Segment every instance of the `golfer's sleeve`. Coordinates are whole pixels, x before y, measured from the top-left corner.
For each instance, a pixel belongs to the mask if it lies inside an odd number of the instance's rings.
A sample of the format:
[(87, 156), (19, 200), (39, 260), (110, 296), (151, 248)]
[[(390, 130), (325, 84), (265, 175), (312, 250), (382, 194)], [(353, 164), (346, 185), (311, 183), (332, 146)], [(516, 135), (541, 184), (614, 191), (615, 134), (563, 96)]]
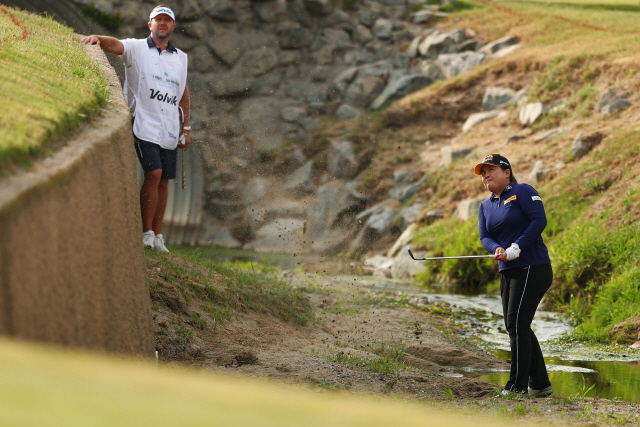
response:
[(522, 251), (524, 250), (535, 242), (541, 235), (547, 224), (546, 215), (541, 197), (534, 188), (528, 185), (523, 185), (520, 197), (520, 207), (524, 215), (529, 221), (529, 225), (521, 236), (516, 241)]
[(483, 246), (486, 250), (492, 254), (494, 254), (496, 250), (500, 246), (491, 236), (486, 228), (486, 220), (484, 210), (482, 204), (481, 204), (478, 210), (478, 226), (480, 239)]

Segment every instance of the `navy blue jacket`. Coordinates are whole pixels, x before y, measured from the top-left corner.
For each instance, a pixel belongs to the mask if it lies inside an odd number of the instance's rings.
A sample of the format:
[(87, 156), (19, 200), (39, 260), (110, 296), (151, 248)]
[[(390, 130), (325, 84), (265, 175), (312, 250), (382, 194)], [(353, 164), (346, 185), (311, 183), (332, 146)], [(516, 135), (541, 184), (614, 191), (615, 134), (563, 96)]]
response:
[(546, 216), (542, 200), (534, 188), (527, 184), (517, 184), (511, 183), (504, 189), (499, 198), (493, 194), (479, 206), (478, 216), (479, 234), (483, 247), (493, 255), (498, 247), (506, 249), (510, 247), (512, 243), (517, 243), (521, 250), (520, 256), (512, 261), (499, 261), (499, 271), (522, 266), (548, 264), (550, 260), (547, 249), (543, 242), (541, 234), (547, 224)]

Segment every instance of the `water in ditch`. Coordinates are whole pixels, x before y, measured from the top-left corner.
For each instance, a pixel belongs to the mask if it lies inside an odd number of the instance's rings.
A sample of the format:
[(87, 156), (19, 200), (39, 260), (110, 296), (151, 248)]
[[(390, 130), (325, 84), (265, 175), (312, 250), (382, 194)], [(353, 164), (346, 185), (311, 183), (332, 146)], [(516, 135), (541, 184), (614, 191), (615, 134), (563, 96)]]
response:
[[(570, 326), (558, 313), (538, 311), (532, 324), (532, 328), (541, 343), (555, 396), (568, 397), (581, 396), (591, 389), (585, 396), (636, 402), (640, 402), (640, 388), (636, 385), (640, 379), (640, 354), (621, 347), (615, 350), (590, 347), (579, 344), (553, 344), (553, 340), (572, 330)], [(449, 304), (458, 316), (457, 321), (468, 326), (467, 339), (478, 340), (479, 344), (503, 360), (510, 360), (509, 339), (504, 327), (500, 296), (495, 294), (462, 294), (443, 287), (434, 286), (426, 287), (417, 285), (411, 282), (365, 276), (363, 277), (338, 277), (334, 279), (355, 282), (369, 289), (404, 294), (408, 296), (425, 297), (434, 303), (443, 302)], [(303, 260), (288, 255), (260, 254), (244, 251), (222, 251), (217, 255), (209, 253), (208, 256), (215, 259), (249, 259), (281, 266), (286, 269), (292, 269)], [(506, 384), (509, 375), (508, 371), (474, 372), (481, 379), (497, 384)], [(312, 259), (304, 261), (313, 263)]]

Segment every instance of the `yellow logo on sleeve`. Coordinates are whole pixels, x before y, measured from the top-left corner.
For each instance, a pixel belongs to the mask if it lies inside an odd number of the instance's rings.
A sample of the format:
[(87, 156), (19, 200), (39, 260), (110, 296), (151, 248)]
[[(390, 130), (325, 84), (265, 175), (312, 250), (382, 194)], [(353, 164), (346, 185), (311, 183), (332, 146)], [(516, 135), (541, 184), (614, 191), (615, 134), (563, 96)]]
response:
[(510, 202), (510, 201), (515, 200), (517, 199), (517, 195), (514, 195), (504, 201), (503, 204), (504, 205), (505, 205)]

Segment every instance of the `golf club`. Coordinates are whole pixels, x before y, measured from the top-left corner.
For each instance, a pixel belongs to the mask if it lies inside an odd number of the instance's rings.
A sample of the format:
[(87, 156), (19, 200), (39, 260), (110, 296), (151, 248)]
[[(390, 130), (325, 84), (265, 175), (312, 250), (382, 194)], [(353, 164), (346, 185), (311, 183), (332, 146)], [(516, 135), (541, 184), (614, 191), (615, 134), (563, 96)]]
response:
[(413, 260), (433, 260), (454, 259), (476, 258), (495, 258), (495, 255), (476, 255), (462, 256), (440, 257), (415, 258), (413, 254), (409, 248), (408, 250), (409, 254)]

